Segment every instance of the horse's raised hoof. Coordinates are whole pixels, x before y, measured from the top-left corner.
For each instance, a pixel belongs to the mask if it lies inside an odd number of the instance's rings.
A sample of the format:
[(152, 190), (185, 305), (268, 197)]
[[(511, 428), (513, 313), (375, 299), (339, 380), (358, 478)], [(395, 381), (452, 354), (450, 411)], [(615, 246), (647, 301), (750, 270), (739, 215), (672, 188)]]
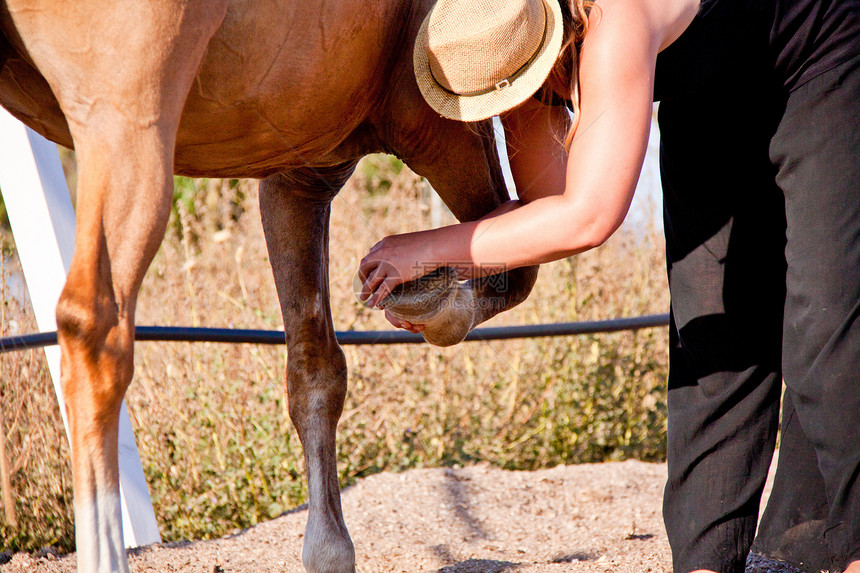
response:
[(476, 313), (474, 292), (466, 284), (458, 282), (456, 270), (450, 267), (442, 267), (418, 279), (399, 285), (382, 301), (382, 306), (397, 318), (416, 324), (424, 324), (424, 329), (422, 334), (426, 341), (437, 346), (450, 346), (461, 342), (474, 326)]

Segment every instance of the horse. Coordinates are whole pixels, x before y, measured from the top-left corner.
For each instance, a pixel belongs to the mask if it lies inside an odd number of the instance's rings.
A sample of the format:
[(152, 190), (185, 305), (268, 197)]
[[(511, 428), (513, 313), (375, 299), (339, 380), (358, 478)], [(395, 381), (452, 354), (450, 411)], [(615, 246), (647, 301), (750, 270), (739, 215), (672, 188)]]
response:
[[(173, 175), (258, 179), (263, 228), (280, 303), (289, 358), (286, 373), (289, 414), (303, 445), (310, 499), (301, 561), (310, 573), (347, 573), (355, 571), (355, 551), (342, 515), (336, 469), (335, 435), (346, 392), (346, 362), (336, 340), (330, 311), (327, 268), (330, 203), (364, 155), (379, 151), (396, 155), (431, 183), (458, 220), (475, 220), (508, 199), (489, 122), (468, 124), (440, 118), (422, 99), (413, 76), (412, 49), (416, 32), (434, 0), (347, 0), (308, 2), (281, 0), (0, 0), (0, 105), (48, 139), (75, 150), (78, 167), (75, 253), (57, 308), (58, 339), (62, 352), (62, 380), (70, 428), (78, 569), (85, 573), (127, 572), (118, 490), (117, 429), (121, 400), (132, 379), (135, 306), (141, 281), (165, 233), (173, 192)], [(536, 267), (509, 270), (502, 281), (476, 280), (457, 286), (474, 305), (448, 305), (453, 318), (425, 331), (426, 338), (439, 344), (457, 343), (475, 325), (525, 299), (535, 282)]]

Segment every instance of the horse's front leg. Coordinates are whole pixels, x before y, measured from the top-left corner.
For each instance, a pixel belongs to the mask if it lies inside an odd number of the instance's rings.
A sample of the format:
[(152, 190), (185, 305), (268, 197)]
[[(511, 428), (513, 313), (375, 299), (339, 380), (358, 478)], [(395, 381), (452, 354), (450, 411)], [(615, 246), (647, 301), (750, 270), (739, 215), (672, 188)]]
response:
[(331, 199), (352, 171), (353, 165), (326, 172), (324, 183), (316, 172), (272, 176), (260, 183), (260, 204), (264, 231), (282, 311), (288, 349), (287, 386), (290, 416), (303, 446), (309, 493), (309, 511), (302, 556), (304, 566), (310, 573), (353, 573), (355, 565), (354, 548), (342, 516), (335, 452), (336, 426), (342, 411), (347, 386), (347, 371), (345, 358), (336, 340), (329, 302), (328, 273), (328, 229)]
[[(163, 235), (170, 209), (172, 190), (169, 168), (158, 154), (164, 140), (158, 137), (140, 137), (125, 126), (117, 129), (118, 137), (96, 142), (81, 134), (77, 139), (79, 175), (76, 245), (69, 275), (57, 307), (58, 336), (62, 354), (62, 381), (69, 422), (74, 486), (75, 529), (78, 571), (85, 573), (128, 572), (124, 547), (118, 479), (118, 426), (121, 402), (132, 377), (135, 306), (140, 283)], [(122, 152), (132, 138), (137, 140), (139, 156), (129, 157)], [(127, 173), (134, 173), (134, 183), (122, 181)], [(105, 162), (114, 169), (104, 169)]]
[(62, 353), (62, 381), (69, 421), (74, 487), (75, 529), (78, 569), (83, 573), (128, 572), (123, 538), (118, 479), (118, 424), (121, 402), (132, 377), (135, 308), (139, 286), (163, 236), (171, 206), (174, 145), (182, 108), (209, 39), (225, 14), (226, 0), (213, 0), (193, 3), (176, 0), (152, 3), (135, 0), (92, 1), (75, 4), (10, 0), (4, 2), (36, 66), (43, 72), (66, 117), (77, 153), (78, 171), (75, 248), (69, 274), (57, 307), (58, 337)]

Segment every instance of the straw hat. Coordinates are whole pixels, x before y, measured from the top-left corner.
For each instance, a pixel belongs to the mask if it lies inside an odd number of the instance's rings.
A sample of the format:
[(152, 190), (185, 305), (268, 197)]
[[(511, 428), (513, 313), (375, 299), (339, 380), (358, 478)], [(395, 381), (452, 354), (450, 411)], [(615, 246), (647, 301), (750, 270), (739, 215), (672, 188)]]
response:
[(438, 0), (423, 22), (417, 36), (413, 54), (414, 67), (417, 83), (425, 99), (432, 108), (445, 117), (465, 121), (475, 121), (488, 118), (517, 106), (537, 91), (547, 78), (557, 59), (562, 42), (563, 26), (559, 0)]

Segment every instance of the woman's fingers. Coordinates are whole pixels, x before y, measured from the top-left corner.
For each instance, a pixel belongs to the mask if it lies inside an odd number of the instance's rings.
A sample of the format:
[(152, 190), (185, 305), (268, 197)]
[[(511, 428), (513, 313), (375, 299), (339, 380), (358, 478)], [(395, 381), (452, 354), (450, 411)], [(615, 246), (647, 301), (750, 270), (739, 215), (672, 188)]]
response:
[(407, 330), (410, 332), (417, 334), (424, 330), (424, 324), (413, 324), (408, 321), (395, 317), (387, 310), (385, 310), (385, 317), (393, 326)]
[(366, 281), (371, 272), (373, 272), (379, 265), (380, 261), (372, 257), (369, 252), (359, 263), (358, 273), (357, 273), (359, 277), (363, 282)]
[(415, 254), (416, 248), (419, 252), (422, 247), (420, 243), (404, 250), (404, 245), (417, 242), (413, 233), (388, 237), (376, 243), (362, 260), (359, 266), (358, 277), (362, 282), (360, 293), (356, 295), (366, 305), (372, 307), (380, 304), (393, 290), (397, 285), (414, 278), (416, 264), (412, 261), (421, 260), (421, 257)]
[(379, 303), (388, 293), (382, 296), (373, 296), (378, 290), (385, 280), (400, 276), (396, 268), (388, 262), (384, 260), (375, 260), (368, 255), (362, 262), (359, 268), (359, 276), (363, 281), (360, 298), (368, 306), (373, 306)]
[(385, 298), (401, 281), (398, 275), (394, 275), (386, 273), (378, 282), (374, 279), (376, 286), (372, 287), (373, 295), (368, 299), (367, 304), (370, 306), (375, 306), (382, 302)]
[(364, 281), (361, 292), (361, 298), (369, 306), (374, 306), (376, 303), (372, 301), (372, 296), (386, 278), (384, 270), (380, 267), (375, 267), (370, 273)]

